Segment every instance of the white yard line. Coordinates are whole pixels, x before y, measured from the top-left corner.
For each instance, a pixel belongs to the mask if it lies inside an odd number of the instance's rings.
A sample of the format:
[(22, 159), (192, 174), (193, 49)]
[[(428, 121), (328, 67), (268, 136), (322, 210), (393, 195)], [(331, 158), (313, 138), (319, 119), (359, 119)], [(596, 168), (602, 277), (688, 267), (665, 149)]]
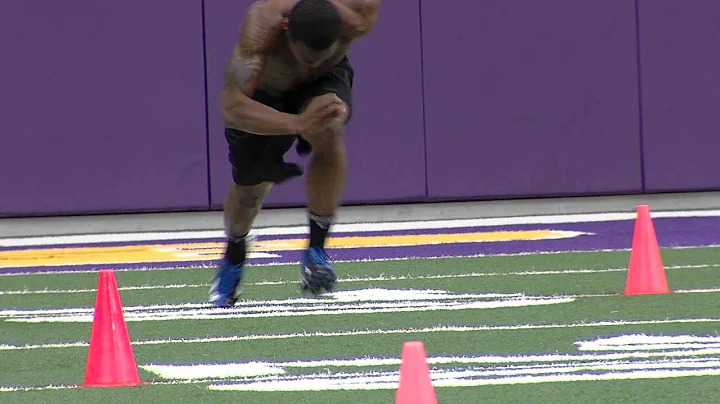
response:
[[(689, 364), (706, 366), (709, 361), (714, 366), (720, 366), (720, 361), (713, 356), (720, 354), (719, 348), (654, 352), (638, 351), (630, 352), (593, 354), (549, 354), (527, 355), (487, 355), (454, 357), (440, 356), (426, 358), (428, 365), (512, 365), (505, 368), (499, 367), (501, 373), (509, 368), (525, 372), (531, 368), (546, 368), (564, 364), (568, 367), (587, 362), (589, 366), (599, 368), (610, 365), (638, 366), (643, 363), (653, 365), (663, 362), (670, 366), (678, 362)], [(149, 364), (141, 367), (162, 377), (178, 374), (178, 369), (194, 368), (193, 372), (185, 374), (187, 377), (200, 378), (211, 378), (235, 368), (242, 368), (249, 365), (253, 369), (263, 367), (269, 371), (276, 372), (281, 369), (341, 368), (355, 368), (389, 366), (401, 366), (401, 358), (365, 358), (272, 362), (198, 363), (199, 364), (188, 363), (180, 365), (171, 365)], [(649, 359), (651, 358), (664, 358), (659, 361), (633, 361), (637, 359)], [(667, 358), (685, 358), (680, 360)], [(520, 366), (515, 364), (528, 364)]]
[[(435, 371), (431, 372), (432, 384), (435, 388), (472, 387), (487, 385), (510, 385), (561, 382), (615, 380), (650, 379), (684, 377), (715, 376), (720, 375), (720, 370), (716, 363), (709, 363), (705, 367), (680, 364), (673, 366), (660, 365), (653, 368), (648, 366), (644, 369), (614, 370), (604, 373), (593, 372), (581, 373), (524, 374), (511, 376), (485, 377), (472, 370), (446, 371)], [(352, 374), (337, 374), (330, 377), (320, 374), (303, 376), (290, 379), (281, 379), (253, 382), (230, 382), (210, 384), (207, 388), (214, 391), (256, 391), (263, 392), (276, 391), (393, 390), (398, 388), (398, 374), (393, 372), (377, 373), (358, 373)], [(45, 386), (8, 386), (0, 387), (0, 392), (18, 392), (72, 389), (84, 388), (79, 385), (49, 385)], [(192, 379), (145, 382), (144, 385), (180, 385), (210, 383), (217, 380)], [(557, 369), (568, 371), (564, 367)]]
[[(493, 325), (467, 326), (440, 326), (420, 328), (396, 329), (375, 329), (326, 332), (309, 332), (295, 333), (242, 335), (207, 337), (172, 339), (160, 339), (133, 341), (133, 346), (177, 344), (214, 343), (261, 340), (288, 340), (302, 338), (325, 338), (350, 337), (368, 335), (386, 335), (425, 334), (443, 332), (451, 333), (460, 332), (481, 332), (527, 330), (556, 329), (605, 327), (620, 327), (632, 325), (694, 324), (701, 323), (720, 323), (720, 318), (691, 318), (687, 319), (639, 320), (627, 320), (586, 322), (551, 324), (522, 324), (497, 326)], [(76, 342), (20, 345), (0, 345), (0, 350), (55, 349), (60, 348), (85, 347), (89, 346), (88, 341), (78, 341)]]
[[(488, 385), (509, 385), (560, 382), (612, 380), (649, 379), (700, 376), (720, 375), (720, 368), (713, 365), (705, 367), (686, 369), (682, 366), (654, 369), (647, 369), (615, 370), (604, 373), (591, 372), (587, 373), (553, 374), (524, 374), (516, 376), (503, 376), (495, 377), (484, 375), (471, 371), (461, 371), (455, 372), (455, 377), (444, 378), (440, 372), (433, 372), (433, 386), (437, 388), (444, 387), (474, 387)], [(289, 380), (275, 380), (244, 383), (240, 382), (234, 383), (211, 384), (208, 389), (218, 391), (256, 391), (260, 392), (285, 391), (378, 390), (393, 390), (398, 388), (398, 376), (382, 374), (359, 374), (345, 378), (341, 377), (327, 378), (313, 375)]]
[[(573, 302), (571, 298), (558, 297), (540, 298), (528, 297), (489, 301), (434, 302), (384, 303), (357, 303), (346, 305), (333, 304), (325, 306), (298, 307), (280, 306), (255, 307), (232, 309), (204, 309), (188, 310), (180, 309), (125, 312), (125, 322), (134, 322), (188, 320), (211, 320), (235, 318), (265, 318), (359, 314), (401, 313), (412, 312), (451, 311), (479, 309), (487, 309), (559, 304)], [(43, 315), (36, 311), (34, 315), (26, 316), (13, 315), (6, 318), (5, 322), (34, 323), (93, 323), (93, 314), (73, 313), (62, 315)]]
[[(451, 255), (444, 256), (377, 258), (353, 260), (333, 260), (337, 263), (355, 263), (405, 261), (418, 259), (423, 260), (437, 260), (459, 258), (488, 258), (536, 255), (590, 254), (595, 253), (622, 252), (630, 251), (630, 247), (621, 249), (570, 250), (554, 251), (535, 251), (515, 253)], [(113, 270), (119, 272), (167, 271), (180, 270), (205, 270), (216, 267), (215, 262), (205, 264), (198, 262), (188, 266), (176, 266), (158, 267), (146, 266), (119, 268)], [(56, 268), (42, 271), (24, 271), (9, 273), (0, 273), (0, 277), (10, 276), (57, 275), (90, 274), (97, 274), (99, 270), (65, 270)], [(295, 265), (286, 261), (275, 261), (277, 262), (257, 263), (252, 263), (252, 267), (261, 267)], [(674, 250), (690, 249), (711, 248), (720, 247), (720, 244), (710, 244), (701, 246), (686, 246), (668, 247)]]
[[(538, 276), (577, 274), (594, 274), (627, 271), (627, 268), (610, 268), (608, 269), (572, 269), (550, 270), (524, 270), (504, 272), (493, 272), (429, 275), (385, 275), (366, 277), (350, 277), (341, 278), (338, 282), (349, 283), (384, 282), (414, 280), (443, 279), (452, 279), (486, 277)], [(38, 290), (0, 290), (0, 296), (5, 295), (63, 294), (90, 293), (95, 293), (97, 289), (42, 289)], [(119, 291), (167, 289), (202, 288), (207, 288), (208, 284), (171, 284), (167, 285), (144, 285), (119, 287)], [(299, 283), (295, 281), (267, 281), (249, 282), (244, 285), (251, 287), (262, 286), (293, 285)], [(701, 264), (697, 265), (666, 266), (666, 270), (692, 269), (720, 268), (720, 264)], [(705, 293), (710, 289), (697, 289), (698, 293)]]
[(635, 334), (629, 334), (616, 336), (600, 338), (589, 341), (579, 341), (575, 343), (580, 351), (633, 351), (644, 350), (648, 351), (657, 350), (684, 349), (716, 348), (720, 348), (720, 336), (714, 335), (710, 336), (706, 335), (702, 336), (694, 335), (657, 335)]
[[(670, 377), (714, 374), (720, 371), (720, 349), (694, 349), (663, 352), (630, 352), (589, 354), (493, 355), (469, 356), (458, 357), (434, 356), (426, 358), (429, 365), (456, 365), (451, 369), (438, 368), (430, 370), (434, 386), (459, 386), (464, 385), (534, 383), (548, 381), (591, 380), (594, 376), (603, 379), (611, 379), (621, 374), (625, 378), (640, 378), (655, 377), (661, 374)], [(282, 362), (201, 363), (177, 365), (147, 365), (141, 367), (164, 378), (194, 380), (206, 380), (214, 378), (224, 379), (225, 383), (211, 385), (209, 389), (222, 390), (285, 391), (296, 390), (332, 390), (337, 388), (364, 389), (382, 388), (398, 382), (399, 371), (379, 371), (371, 369), (360, 372), (330, 371), (339, 367), (375, 368), (381, 366), (399, 367), (402, 359), (396, 358), (360, 358)], [(268, 373), (233, 382), (234, 374), (247, 366), (251, 368), (265, 367)], [(325, 372), (310, 374), (283, 374), (279, 371), (293, 368), (326, 368)], [(458, 369), (457, 365), (471, 365)]]

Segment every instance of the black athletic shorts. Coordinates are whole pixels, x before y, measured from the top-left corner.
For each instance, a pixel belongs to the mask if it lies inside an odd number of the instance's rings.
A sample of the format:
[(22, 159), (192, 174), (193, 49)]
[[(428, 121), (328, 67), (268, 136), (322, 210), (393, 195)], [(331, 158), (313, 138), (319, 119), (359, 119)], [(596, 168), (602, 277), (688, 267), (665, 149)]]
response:
[[(290, 178), (301, 175), (302, 171), (298, 165), (284, 162), (284, 156), (297, 139), (297, 151), (301, 154), (308, 154), (311, 149), (309, 143), (297, 135), (266, 136), (253, 134), (226, 127), (225, 134), (229, 149), (229, 158), (232, 165), (234, 183), (243, 186), (255, 185), (264, 182), (271, 182), (278, 183)], [(285, 113), (297, 114), (302, 107), (313, 98), (328, 93), (334, 93), (348, 105), (348, 120), (352, 113), (352, 89), (354, 73), (347, 56), (330, 71), (312, 81), (304, 83), (281, 98), (272, 97), (260, 90), (256, 90), (252, 98), (257, 101)]]

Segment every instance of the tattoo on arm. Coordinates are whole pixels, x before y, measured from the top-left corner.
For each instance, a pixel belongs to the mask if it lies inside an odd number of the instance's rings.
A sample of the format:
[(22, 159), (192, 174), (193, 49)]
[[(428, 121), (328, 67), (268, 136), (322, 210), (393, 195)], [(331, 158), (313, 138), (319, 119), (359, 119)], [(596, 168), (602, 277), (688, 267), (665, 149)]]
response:
[(260, 55), (243, 56), (238, 52), (234, 52), (228, 61), (224, 75), (224, 87), (238, 89), (244, 92), (251, 92), (262, 68), (263, 60)]
[(279, 24), (281, 20), (280, 14), (263, 2), (256, 2), (250, 9), (242, 26), (240, 41), (234, 50), (227, 64), (224, 79), (224, 88), (238, 88), (247, 93), (252, 92), (258, 77), (263, 67), (265, 55), (269, 46), (273, 44), (280, 32)]

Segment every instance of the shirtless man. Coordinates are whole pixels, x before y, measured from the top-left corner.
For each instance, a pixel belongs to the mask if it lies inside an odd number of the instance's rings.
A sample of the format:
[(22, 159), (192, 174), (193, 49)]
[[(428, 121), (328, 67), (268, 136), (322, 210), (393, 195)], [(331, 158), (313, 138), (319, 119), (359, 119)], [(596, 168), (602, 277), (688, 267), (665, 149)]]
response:
[(316, 294), (332, 291), (337, 278), (324, 246), (337, 208), (340, 204), (346, 173), (346, 158), (343, 130), (351, 115), (352, 101), (351, 91), (354, 73), (346, 55), (353, 42), (371, 31), (377, 19), (381, 0), (261, 0), (252, 4), (242, 26), (241, 35), (228, 60), (221, 103), (233, 172), (233, 181), (225, 205), (225, 225), (228, 238), (226, 252), (211, 282), (210, 302), (220, 307), (234, 306), (238, 298), (248, 248), (246, 238), (271, 186), (304, 173), (299, 166), (284, 162), (284, 154), (298, 141), (296, 149), (300, 154), (312, 153), (306, 184), (307, 207), (310, 230), (309, 245), (301, 264), (300, 276), (303, 290)]

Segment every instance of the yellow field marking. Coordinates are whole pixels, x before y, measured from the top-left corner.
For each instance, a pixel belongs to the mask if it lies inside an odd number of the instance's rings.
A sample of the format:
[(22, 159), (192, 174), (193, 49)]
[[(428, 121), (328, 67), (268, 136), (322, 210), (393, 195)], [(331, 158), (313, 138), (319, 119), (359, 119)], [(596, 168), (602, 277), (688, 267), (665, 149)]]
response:
[[(46, 248), (0, 251), (0, 268), (76, 265), (88, 265), (174, 262), (215, 260), (221, 258), (225, 247), (224, 243), (214, 242), (202, 242), (198, 243), (179, 243), (94, 247)], [(364, 236), (342, 236), (329, 238), (326, 244), (328, 248), (357, 248), (398, 247), (458, 243), (471, 243), (550, 239), (574, 237), (582, 233), (547, 230), (534, 230), (530, 231), (507, 231), (402, 235)], [(305, 249), (308, 242), (306, 238), (257, 240), (252, 251), (260, 252), (281, 251), (293, 251)]]

